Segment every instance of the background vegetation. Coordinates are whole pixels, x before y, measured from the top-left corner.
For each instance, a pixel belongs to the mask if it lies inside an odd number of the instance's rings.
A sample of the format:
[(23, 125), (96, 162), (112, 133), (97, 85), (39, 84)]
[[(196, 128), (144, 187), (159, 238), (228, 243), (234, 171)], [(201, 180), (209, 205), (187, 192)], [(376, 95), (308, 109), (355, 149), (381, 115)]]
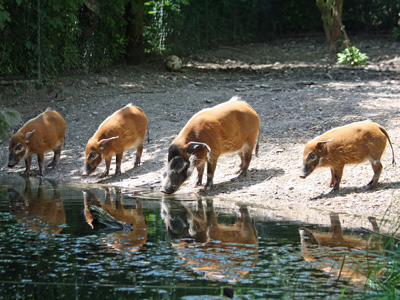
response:
[[(233, 44), (266, 40), (284, 35), (307, 34), (311, 32), (324, 32), (321, 15), (314, 0), (155, 0), (150, 1), (142, 0), (0, 0), (0, 78), (30, 77), (45, 76), (74, 70), (85, 71), (124, 62), (139, 63), (149, 56), (172, 53), (181, 55), (200, 48), (208, 48), (223, 44)], [(400, 2), (396, 0), (343, 0), (343, 23), (347, 29), (368, 32), (379, 30), (393, 31), (395, 37), (399, 36), (398, 24), (399, 20)]]

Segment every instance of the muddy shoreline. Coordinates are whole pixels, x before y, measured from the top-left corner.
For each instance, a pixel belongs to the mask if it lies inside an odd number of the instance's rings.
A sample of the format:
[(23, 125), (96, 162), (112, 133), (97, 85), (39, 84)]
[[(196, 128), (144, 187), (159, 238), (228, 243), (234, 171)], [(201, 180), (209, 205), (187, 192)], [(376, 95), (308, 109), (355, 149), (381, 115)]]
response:
[[(236, 155), (223, 156), (218, 162), (213, 189), (206, 194), (201, 188), (194, 188), (195, 173), (175, 195), (179, 199), (202, 196), (213, 197), (216, 204), (227, 209), (235, 209), (237, 203), (247, 203), (251, 213), (261, 217), (324, 224), (329, 224), (329, 211), (340, 213), (344, 227), (368, 227), (368, 215), (387, 220), (384, 230), (388, 232), (397, 227), (400, 207), (400, 171), (397, 165), (391, 165), (391, 151), (388, 147), (382, 158), (383, 169), (378, 186), (373, 192), (365, 188), (374, 173), (369, 163), (345, 167), (340, 190), (336, 195), (329, 194), (330, 169), (318, 169), (306, 179), (299, 178), (304, 144), (312, 138), (332, 128), (356, 121), (371, 119), (386, 128), (392, 141), (397, 161), (400, 141), (400, 65), (399, 44), (388, 37), (364, 36), (353, 39), (353, 43), (371, 58), (365, 67), (352, 68), (329, 65), (327, 45), (322, 37), (285, 39), (264, 44), (256, 44), (233, 47), (221, 47), (212, 51), (199, 52), (183, 59), (185, 66), (182, 72), (174, 73), (166, 71), (161, 61), (137, 66), (126, 66), (107, 69), (98, 74), (77, 75), (58, 79), (41, 86), (30, 84), (13, 87), (2, 87), (0, 102), (2, 107), (14, 109), (20, 112), (24, 122), (40, 113), (48, 107), (56, 110), (66, 119), (67, 125), (65, 144), (58, 169), (54, 172), (48, 171), (45, 178), (76, 183), (102, 183), (121, 187), (128, 193), (138, 188), (146, 189), (161, 197), (159, 190), (162, 171), (166, 163), (168, 146), (193, 114), (200, 110), (228, 100), (235, 94), (250, 104), (260, 116), (261, 133), (259, 157), (253, 157), (247, 178), (238, 181), (235, 174), (240, 158)], [(121, 175), (98, 178), (104, 168), (104, 161), (92, 176), (82, 177), (85, 144), (102, 121), (116, 110), (129, 103), (140, 106), (149, 118), (150, 143), (145, 142), (141, 165), (133, 170), (135, 149), (128, 151), (124, 156)], [(0, 146), (0, 174), (15, 174), (24, 171), (24, 163), (11, 170), (7, 168), (8, 141), (1, 141)], [(38, 172), (37, 161), (33, 158), (31, 175), (36, 176)], [(113, 159), (110, 174), (115, 173), (115, 163)], [(51, 157), (50, 152), (46, 157), (46, 163)]]

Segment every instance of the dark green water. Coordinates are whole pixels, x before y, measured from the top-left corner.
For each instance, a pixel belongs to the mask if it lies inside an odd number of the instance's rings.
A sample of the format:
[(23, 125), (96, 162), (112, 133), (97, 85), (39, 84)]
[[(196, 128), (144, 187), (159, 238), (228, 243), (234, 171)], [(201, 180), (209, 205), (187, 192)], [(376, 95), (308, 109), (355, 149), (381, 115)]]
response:
[[(114, 188), (80, 187), (57, 184), (35, 178), (26, 181), (21, 178), (0, 176), (0, 299), (215, 299), (222, 298), (223, 288), (233, 288), (236, 299), (337, 299), (345, 289), (345, 297), (362, 298), (367, 294), (360, 285), (349, 285), (348, 281), (336, 281), (314, 263), (304, 260), (298, 228), (303, 225), (309, 228), (316, 228), (311, 224), (295, 224), (283, 221), (278, 222), (252, 217), (246, 207), (237, 207), (229, 214), (214, 206), (213, 201), (204, 199), (182, 201), (175, 199), (146, 199), (144, 191), (127, 195)], [(117, 220), (134, 226), (125, 226), (125, 230), (109, 230), (90, 213), (94, 205)]]

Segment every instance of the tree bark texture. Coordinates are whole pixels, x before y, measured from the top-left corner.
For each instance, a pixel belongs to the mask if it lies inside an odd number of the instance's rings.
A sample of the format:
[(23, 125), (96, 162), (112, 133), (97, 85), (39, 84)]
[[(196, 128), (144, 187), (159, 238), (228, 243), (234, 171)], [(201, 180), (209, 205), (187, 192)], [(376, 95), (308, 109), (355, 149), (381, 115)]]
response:
[(125, 15), (127, 23), (126, 28), (126, 36), (127, 40), (126, 51), (126, 58), (128, 64), (138, 64), (144, 61), (144, 50), (143, 27), (144, 0), (132, 0), (125, 6)]
[(336, 41), (342, 36), (342, 24), (341, 20), (342, 18), (342, 14), (343, 0), (316, 0), (317, 7), (318, 7), (321, 13), (321, 17), (323, 22), (326, 38), (330, 46), (330, 52), (331, 56), (336, 56), (339, 50), (339, 46)]

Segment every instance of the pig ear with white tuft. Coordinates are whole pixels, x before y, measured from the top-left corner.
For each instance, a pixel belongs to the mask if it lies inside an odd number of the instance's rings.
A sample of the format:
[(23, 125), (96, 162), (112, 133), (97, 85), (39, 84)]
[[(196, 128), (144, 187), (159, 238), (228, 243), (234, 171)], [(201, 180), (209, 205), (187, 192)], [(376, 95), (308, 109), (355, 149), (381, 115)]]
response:
[(29, 143), (30, 140), (32, 136), (35, 131), (35, 129), (31, 131), (26, 133), (25, 138), (25, 142), (28, 143)]
[(210, 147), (205, 143), (197, 142), (190, 142), (187, 144), (187, 148), (186, 150), (188, 154), (193, 154), (194, 150), (199, 147), (202, 147), (206, 149), (209, 154), (211, 151)]
[(319, 152), (322, 151), (324, 145), (328, 142), (332, 141), (334, 139), (328, 139), (330, 140), (322, 141), (317, 142), (317, 147), (316, 147)]
[(103, 150), (108, 142), (115, 139), (119, 138), (119, 136), (115, 136), (117, 137), (112, 137), (105, 139), (100, 140), (98, 143), (99, 149), (102, 150)]

